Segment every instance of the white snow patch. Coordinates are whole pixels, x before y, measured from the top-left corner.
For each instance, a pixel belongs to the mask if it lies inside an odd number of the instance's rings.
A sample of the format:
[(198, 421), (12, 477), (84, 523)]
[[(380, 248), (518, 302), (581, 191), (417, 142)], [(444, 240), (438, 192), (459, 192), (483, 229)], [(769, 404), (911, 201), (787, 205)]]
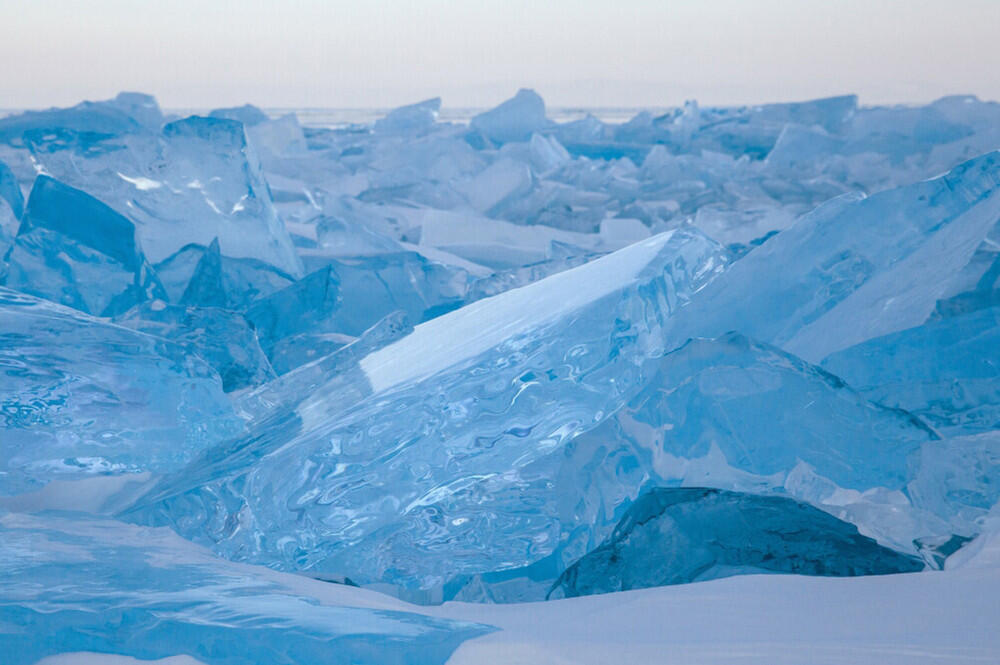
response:
[(127, 176), (120, 172), (116, 174), (123, 180), (131, 184), (141, 191), (145, 191), (157, 189), (163, 186), (161, 182), (140, 176), (131, 177)]
[(671, 238), (672, 232), (666, 232), (578, 267), (474, 303), (416, 326), (411, 334), (364, 357), (359, 363), (376, 392), (433, 375), (446, 368), (476, 357), (511, 337), (554, 321), (628, 285)]
[(204, 665), (204, 663), (189, 656), (183, 655), (174, 656), (156, 660), (142, 660), (127, 656), (111, 654), (88, 652), (73, 652), (50, 656), (37, 661), (36, 665)]
[(754, 575), (690, 584), (546, 602), (503, 605), (451, 603), (426, 611), (438, 616), (491, 624), (503, 630), (462, 643), (447, 665), (765, 665), (931, 665), (1000, 662), (1000, 602), (1000, 571), (995, 569), (968, 570), (850, 578), (809, 577), (790, 575)]

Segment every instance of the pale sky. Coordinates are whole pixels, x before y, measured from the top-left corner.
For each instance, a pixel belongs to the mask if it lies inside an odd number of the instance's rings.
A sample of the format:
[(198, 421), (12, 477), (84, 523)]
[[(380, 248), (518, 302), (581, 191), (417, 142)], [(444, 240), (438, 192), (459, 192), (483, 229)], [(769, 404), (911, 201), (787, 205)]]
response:
[(492, 106), (522, 87), (534, 87), (551, 106), (668, 106), (693, 98), (704, 104), (735, 104), (806, 99), (855, 91), (863, 103), (924, 102), (946, 94), (969, 93), (1000, 101), (1000, 0), (462, 0), (217, 0), (0, 0), (0, 108), (48, 107), (111, 97), (122, 89), (153, 93), (164, 107), (210, 107), (251, 102), (264, 107), (388, 107), (442, 95), (445, 107)]

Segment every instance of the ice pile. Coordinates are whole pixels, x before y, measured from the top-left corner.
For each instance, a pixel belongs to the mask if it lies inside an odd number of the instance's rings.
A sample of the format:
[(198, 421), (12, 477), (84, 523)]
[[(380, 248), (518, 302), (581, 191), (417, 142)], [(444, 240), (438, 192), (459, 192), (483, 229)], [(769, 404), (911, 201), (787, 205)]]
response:
[(291, 114), (275, 118), (250, 105), (184, 118), (166, 117), (150, 96), (126, 92), (112, 100), (0, 118), (0, 512), (0, 555), (13, 573), (0, 582), (0, 642), (23, 664), (63, 651), (111, 651), (147, 659), (184, 653), (205, 662), (444, 662), (457, 644), (490, 628), (430, 618), (398, 600), (336, 585), (326, 601), (277, 570), (359, 585), (423, 603), (451, 600), (513, 602), (688, 582), (751, 572), (857, 575), (944, 568), (992, 548), (1000, 491), (1000, 152), (1000, 106), (963, 96), (920, 107), (862, 107), (854, 97), (738, 108), (685, 107), (612, 125), (593, 117), (553, 123), (539, 94), (524, 90), (465, 124), (438, 121), (439, 98), (395, 109), (368, 126), (308, 127)]

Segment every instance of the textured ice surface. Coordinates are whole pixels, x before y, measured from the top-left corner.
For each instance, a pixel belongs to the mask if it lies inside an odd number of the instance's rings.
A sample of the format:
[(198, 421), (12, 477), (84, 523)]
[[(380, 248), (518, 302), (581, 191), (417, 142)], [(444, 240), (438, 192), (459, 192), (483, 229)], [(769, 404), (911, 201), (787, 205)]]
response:
[(640, 387), (645, 363), (663, 351), (659, 332), (669, 317), (724, 266), (718, 247), (697, 233), (677, 232), (658, 236), (576, 268), (465, 307), (417, 326), (412, 333), (362, 358), (359, 363), (298, 397), (263, 421), (247, 435), (213, 451), (180, 474), (163, 480), (129, 516), (134, 520), (171, 526), (227, 555), (289, 568), (325, 570), (366, 582), (380, 581), (417, 588), (432, 588), (457, 574), (523, 566), (550, 553), (558, 544), (557, 496), (549, 478), (531, 465), (610, 415)]
[(856, 528), (813, 507), (785, 497), (764, 496), (702, 488), (657, 488), (645, 493), (632, 504), (608, 540), (565, 570), (551, 591), (557, 598), (684, 583), (746, 573), (777, 572), (831, 576), (850, 576), (922, 571), (923, 562), (878, 545), (875, 541), (859, 534)]
[(13, 246), (7, 258), (8, 265), (7, 286), (95, 315), (111, 316), (145, 300), (165, 296), (162, 286), (146, 260), (136, 236), (134, 225), (126, 218), (87, 194), (46, 176), (39, 176), (34, 185)]
[(236, 421), (217, 375), (201, 358), (188, 354), (180, 345), (103, 322), (66, 308), (0, 287), (0, 415), (2, 426), (0, 494), (16, 493), (56, 478), (67, 479), (95, 475), (178, 469), (204, 446), (236, 431)]
[(987, 529), (982, 520), (1000, 503), (1000, 432), (995, 431), (931, 442), (923, 446), (915, 460), (913, 478), (906, 489), (915, 506), (949, 519), (955, 533), (964, 536), (971, 536)]
[(152, 529), (78, 516), (32, 516), (15, 513), (0, 514), (0, 560), (4, 560), (5, 574), (0, 583), (0, 637), (6, 664), (29, 665), (44, 657), (64, 652), (110, 652), (148, 660), (184, 654), (210, 665), (233, 665), (257, 662), (364, 664), (380, 665), (390, 662), (412, 665), (444, 663), (459, 642), (491, 630), (488, 626), (418, 615), (397, 601), (340, 585), (325, 585), (221, 560), (164, 529)]

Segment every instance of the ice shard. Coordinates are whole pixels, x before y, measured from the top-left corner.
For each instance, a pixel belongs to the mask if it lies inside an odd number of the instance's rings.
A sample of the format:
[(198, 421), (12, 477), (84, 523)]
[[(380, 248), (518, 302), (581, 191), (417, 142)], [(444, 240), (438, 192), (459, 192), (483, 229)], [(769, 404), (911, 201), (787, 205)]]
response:
[(137, 303), (165, 296), (163, 288), (144, 256), (131, 221), (87, 194), (47, 176), (39, 176), (35, 182), (16, 238), (7, 259), (9, 264), (6, 286), (42, 297), (93, 315), (111, 316), (122, 312)]
[(551, 597), (569, 597), (691, 582), (747, 573), (788, 573), (825, 576), (857, 576), (922, 571), (924, 562), (884, 547), (858, 533), (857, 528), (809, 505), (786, 497), (757, 495), (713, 489), (693, 488), (655, 488), (633, 503), (607, 541), (568, 568), (553, 587)]
[(432, 588), (454, 575), (522, 566), (549, 554), (558, 544), (557, 497), (550, 479), (530, 466), (611, 415), (641, 387), (647, 362), (663, 352), (661, 331), (667, 320), (725, 266), (719, 247), (698, 233), (679, 231), (656, 236), (579, 267), (475, 303), (417, 326), (409, 335), (369, 354), (322, 385), (312, 388), (255, 425), (250, 433), (212, 451), (185, 471), (163, 481), (127, 514), (131, 520), (168, 525), (229, 557), (264, 562), (277, 567), (328, 571), (366, 582), (386, 582), (412, 588)]
[(964, 269), (1000, 215), (1000, 153), (992, 152), (960, 165), (944, 176), (860, 199), (851, 195), (829, 201), (736, 262), (723, 278), (712, 284), (675, 322), (673, 338), (678, 345), (691, 336), (713, 337), (735, 330), (783, 348), (814, 363), (834, 352), (870, 339), (922, 324), (928, 318), (952, 277)]
[(0, 287), (0, 421), (4, 435), (0, 455), (1, 493), (17, 493), (55, 478), (70, 479), (93, 475), (151, 471), (160, 472), (181, 467), (199, 450), (238, 431), (239, 426), (215, 372), (202, 360), (173, 343), (98, 320), (71, 309)]
[(224, 392), (259, 386), (274, 378), (275, 374), (259, 343), (256, 333), (243, 316), (238, 313), (217, 307), (198, 307), (167, 304), (159, 299), (137, 306), (114, 318), (114, 322), (118, 325), (173, 341), (208, 363), (219, 374)]
[(520, 89), (514, 97), (504, 102), (495, 108), (475, 116), (469, 126), (481, 132), (495, 142), (502, 143), (517, 141), (528, 141), (532, 134), (549, 126), (550, 122), (547, 118), (543, 99), (534, 90)]
[(11, 210), (15, 219), (20, 219), (23, 213), (24, 207), (24, 198), (17, 178), (7, 165), (0, 161), (0, 198), (5, 199)]
[(295, 278), (271, 265), (255, 259), (240, 259), (221, 255), (217, 241), (213, 241), (208, 247), (195, 244), (187, 245), (154, 267), (172, 303), (200, 306), (219, 306), (234, 310), (244, 310), (255, 300), (266, 297), (294, 283)]
[(441, 105), (441, 98), (433, 98), (424, 101), (394, 109), (375, 122), (374, 127), (375, 132), (410, 134), (418, 134), (431, 128), (436, 121)]

